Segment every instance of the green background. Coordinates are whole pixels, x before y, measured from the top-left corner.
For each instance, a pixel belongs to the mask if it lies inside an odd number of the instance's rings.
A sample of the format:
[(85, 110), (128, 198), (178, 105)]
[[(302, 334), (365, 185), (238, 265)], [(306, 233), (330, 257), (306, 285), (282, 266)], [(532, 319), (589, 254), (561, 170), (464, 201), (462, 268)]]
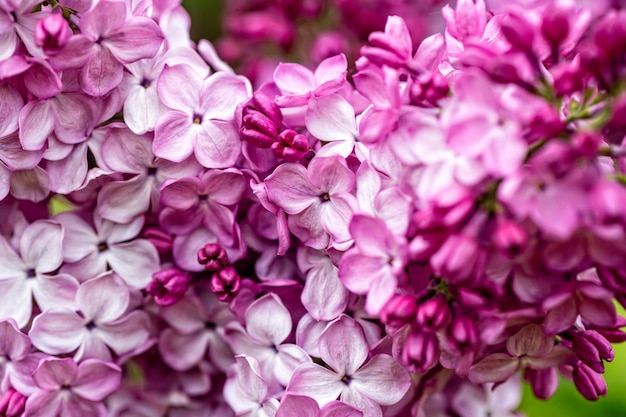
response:
[[(562, 380), (555, 396), (546, 402), (534, 398), (527, 384), (525, 384), (522, 409), (528, 417), (542, 417), (546, 416), (557, 417), (565, 416), (570, 417), (587, 417), (591, 416), (604, 417), (621, 417), (626, 416), (626, 384), (623, 376), (626, 371), (626, 345), (615, 346), (616, 359), (612, 363), (606, 364), (606, 377), (608, 388), (608, 395), (597, 402), (589, 402), (580, 395), (570, 381)], [(220, 18), (224, 0), (184, 0), (183, 5), (189, 12), (192, 19), (192, 37), (197, 40), (203, 38), (214, 39), (220, 35), (221, 31)]]

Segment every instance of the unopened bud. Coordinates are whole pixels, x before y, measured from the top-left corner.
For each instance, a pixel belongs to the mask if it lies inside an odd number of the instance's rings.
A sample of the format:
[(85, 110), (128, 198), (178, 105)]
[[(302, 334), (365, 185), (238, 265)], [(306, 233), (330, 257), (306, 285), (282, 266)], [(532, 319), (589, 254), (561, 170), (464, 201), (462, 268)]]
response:
[(61, 13), (53, 13), (38, 21), (35, 27), (35, 44), (43, 49), (46, 54), (51, 56), (59, 53), (65, 46), (68, 42), (72, 34), (72, 32), (67, 22)]
[(274, 154), (277, 158), (281, 158), (289, 162), (294, 162), (303, 158), (309, 152), (307, 138), (303, 135), (291, 129), (287, 129), (280, 133), (278, 138), (278, 142), (273, 143), (271, 147)]
[(385, 304), (380, 313), (381, 320), (387, 325), (392, 327), (399, 328), (413, 321), (417, 310), (417, 306), (415, 298), (409, 295), (400, 294), (396, 294)]
[(161, 306), (169, 306), (175, 304), (183, 298), (189, 287), (190, 279), (189, 275), (175, 268), (167, 268), (153, 274), (151, 281), (146, 288), (147, 293), (153, 296), (156, 303)]
[(229, 263), (228, 257), (225, 251), (219, 244), (215, 243), (209, 243), (200, 249), (197, 254), (198, 263), (205, 265), (205, 269), (208, 271), (217, 271), (230, 264)]
[(158, 227), (147, 227), (142, 234), (142, 237), (147, 240), (155, 246), (160, 256), (168, 253), (172, 250), (173, 244), (173, 236), (167, 233)]
[(455, 346), (458, 351), (461, 352), (474, 347), (478, 342), (478, 333), (474, 323), (469, 317), (456, 317), (452, 322), (449, 333), (449, 340), (451, 344)]
[(16, 417), (21, 416), (25, 409), (26, 397), (12, 388), (9, 388), (0, 398), (0, 416), (5, 417)]
[(434, 332), (427, 331), (425, 332), (413, 332), (408, 335), (403, 348), (402, 355), (404, 363), (417, 372), (423, 373), (432, 368), (436, 365), (439, 359), (440, 351), (437, 337)]
[(605, 396), (607, 392), (607, 385), (602, 375), (593, 371), (590, 367), (579, 361), (578, 364), (574, 367), (573, 378), (574, 383), (579, 392), (589, 401), (597, 401), (601, 396)]
[(228, 266), (212, 274), (210, 281), (210, 288), (220, 301), (227, 302), (233, 299), (237, 294), (239, 292), (241, 281), (240, 277), (234, 267)]
[(422, 326), (437, 330), (445, 327), (449, 324), (450, 318), (450, 312), (447, 301), (441, 296), (437, 296), (428, 300), (427, 300), (419, 306), (416, 317), (417, 323)]

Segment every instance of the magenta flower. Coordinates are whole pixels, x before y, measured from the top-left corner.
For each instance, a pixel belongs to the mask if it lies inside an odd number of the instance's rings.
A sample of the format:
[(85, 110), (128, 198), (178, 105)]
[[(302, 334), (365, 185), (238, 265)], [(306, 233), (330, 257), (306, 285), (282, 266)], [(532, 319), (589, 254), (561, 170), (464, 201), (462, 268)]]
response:
[(33, 379), (39, 390), (27, 399), (24, 417), (51, 417), (59, 415), (70, 416), (87, 415), (97, 417), (107, 417), (107, 412), (103, 400), (112, 393), (120, 386), (121, 370), (117, 365), (93, 359), (87, 360), (77, 365), (71, 358), (50, 358), (42, 361), (33, 374)]
[(264, 181), (269, 200), (290, 215), (288, 221), (291, 231), (307, 245), (315, 249), (325, 249), (329, 244), (332, 246), (345, 244), (350, 238), (348, 230), (348, 224), (353, 212), (358, 206), (357, 200), (351, 193), (355, 183), (354, 173), (348, 168), (344, 159), (338, 156), (323, 158), (314, 158), (309, 165), (308, 169), (299, 164), (287, 163), (281, 165)]
[(99, 2), (90, 10), (82, 14), (80, 20), (81, 33), (73, 36), (63, 50), (55, 56), (53, 62), (58, 69), (80, 68), (79, 79), (81, 88), (88, 94), (94, 96), (103, 96), (121, 83), (123, 76), (123, 65), (132, 63), (141, 59), (154, 57), (158, 51), (164, 39), (162, 32), (153, 20), (145, 17), (129, 15), (126, 2), (105, 0)]
[(180, 64), (172, 66), (165, 66), (159, 78), (157, 88), (159, 97), (165, 105), (171, 109), (159, 118), (155, 127), (155, 137), (153, 145), (154, 155), (176, 162), (180, 162), (194, 154), (199, 163), (208, 168), (225, 168), (233, 166), (240, 154), (241, 144), (237, 130), (233, 124), (235, 107), (250, 97), (248, 82), (245, 78), (224, 72), (218, 72), (204, 79), (190, 65)]
[(110, 349), (118, 355), (122, 355), (143, 347), (148, 341), (150, 334), (150, 323), (147, 314), (142, 311), (128, 312), (130, 297), (129, 289), (122, 279), (109, 272), (81, 284), (76, 294), (76, 310), (60, 307), (48, 309), (34, 319), (29, 335), (34, 345), (44, 352), (55, 355), (75, 352), (73, 357), (77, 362), (87, 358), (94, 358), (108, 361), (112, 360)]
[(320, 358), (330, 367), (326, 368), (314, 363), (304, 364), (296, 369), (287, 388), (287, 393), (310, 396), (322, 407), (334, 400), (339, 399), (363, 412), (363, 417), (382, 417), (381, 406), (393, 405), (402, 399), (411, 385), (409, 374), (391, 357), (385, 354), (376, 354), (368, 361), (369, 348), (362, 329), (354, 320), (346, 316), (342, 316), (328, 326), (319, 339)]
[(33, 298), (42, 310), (56, 306), (73, 306), (78, 283), (74, 277), (66, 274), (51, 275), (61, 266), (63, 259), (62, 247), (63, 231), (62, 225), (50, 221), (40, 220), (30, 225), (24, 230), (19, 243), (19, 256), (4, 237), (0, 235), (0, 319), (11, 318), (15, 320), (20, 328), (25, 327), (31, 317), (33, 305)]
[(386, 302), (390, 300), (398, 286), (398, 282), (405, 281), (404, 270), (408, 257), (406, 240), (401, 236), (393, 235), (382, 220), (364, 215), (354, 215), (350, 223), (350, 231), (355, 243), (355, 247), (346, 252), (342, 258), (339, 267), (339, 278), (349, 290), (357, 294), (367, 294), (366, 310), (371, 314), (378, 314)]
[(276, 413), (276, 417), (362, 417), (363, 413), (357, 409), (347, 404), (340, 401), (333, 401), (327, 404), (320, 409), (316, 401), (309, 397), (290, 394), (285, 394), (282, 399), (280, 406)]

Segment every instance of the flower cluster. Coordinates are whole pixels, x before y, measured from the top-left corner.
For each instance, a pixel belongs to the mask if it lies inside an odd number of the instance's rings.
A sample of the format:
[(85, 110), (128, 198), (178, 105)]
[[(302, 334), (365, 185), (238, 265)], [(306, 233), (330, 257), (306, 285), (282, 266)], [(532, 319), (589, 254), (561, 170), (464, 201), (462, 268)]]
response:
[[(0, 415), (11, 417), (56, 416), (171, 416), (328, 417), (517, 416), (523, 379), (542, 400), (553, 396), (561, 375), (572, 380), (582, 396), (593, 401), (606, 394), (605, 363), (614, 360), (611, 344), (626, 341), (625, 320), (617, 314), (614, 301), (626, 305), (626, 13), (607, 4), (592, 8), (567, 0), (493, 4), (462, 0), (441, 10), (446, 29), (415, 44), (403, 17), (390, 15), (383, 30), (371, 32), (352, 69), (344, 53), (326, 57), (313, 69), (293, 62), (276, 65), (269, 81), (256, 89), (220, 59), (209, 41), (192, 42), (188, 36), (190, 19), (178, 0), (0, 0), (0, 255)], [(295, 2), (310, 11), (319, 6), (314, 2)], [(296, 7), (281, 0), (275, 7)]]

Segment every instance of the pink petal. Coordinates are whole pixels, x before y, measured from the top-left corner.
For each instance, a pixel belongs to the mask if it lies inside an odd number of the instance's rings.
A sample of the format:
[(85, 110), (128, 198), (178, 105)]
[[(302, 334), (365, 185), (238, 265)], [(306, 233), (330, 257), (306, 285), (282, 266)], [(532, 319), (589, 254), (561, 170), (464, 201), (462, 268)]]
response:
[(295, 370), (301, 365), (305, 363), (309, 363), (312, 361), (309, 355), (300, 347), (296, 345), (287, 343), (288, 344), (283, 344), (277, 347), (278, 353), (275, 358), (273, 369), (273, 373), (279, 383), (284, 386), (287, 386)]
[(341, 380), (342, 376), (316, 364), (311, 363), (309, 364), (304, 364), (297, 368), (293, 375), (287, 388), (287, 393), (305, 395), (316, 400), (319, 405), (322, 406), (338, 398), (345, 385)]
[(83, 184), (86, 177), (88, 169), (87, 150), (87, 143), (84, 143), (74, 146), (72, 150), (68, 156), (58, 161), (47, 161), (46, 167), (50, 180), (50, 187), (51, 191), (60, 194), (68, 194), (78, 189)]
[(127, 287), (123, 280), (113, 273), (108, 273), (83, 283), (79, 288), (76, 295), (77, 304), (87, 321), (94, 321), (98, 323), (106, 323), (118, 319), (127, 309), (129, 302), (129, 292)]
[(27, 399), (24, 416), (31, 417), (55, 417), (59, 415), (63, 402), (62, 398), (57, 391), (42, 391), (44, 390), (36, 392)]
[(108, 261), (111, 267), (131, 288), (142, 289), (150, 282), (153, 273), (159, 269), (159, 257), (156, 248), (146, 240), (139, 239), (132, 242), (116, 244), (109, 248), (110, 254)]
[(152, 183), (146, 175), (139, 175), (125, 181), (115, 181), (105, 184), (98, 196), (98, 214), (105, 219), (120, 223), (127, 223), (137, 216), (144, 214), (149, 210), (153, 188)]
[(130, 353), (144, 346), (148, 341), (151, 335), (151, 324), (148, 315), (143, 311), (135, 310), (126, 315), (114, 322), (99, 324), (97, 330), (97, 336), (119, 356)]
[(246, 329), (251, 338), (258, 342), (267, 346), (273, 345), (278, 346), (287, 338), (291, 331), (292, 327), (292, 320), (290, 314), (277, 295), (270, 293), (255, 301), (250, 305), (246, 311)]
[(296, 214), (301, 212), (315, 203), (320, 201), (321, 192), (310, 183), (307, 173), (307, 169), (299, 164), (285, 163), (278, 166), (271, 175), (266, 178), (265, 183), (268, 199), (279, 206), (289, 214)]
[(276, 414), (276, 417), (319, 417), (319, 407), (316, 401), (307, 396), (296, 395), (287, 393), (289, 394), (284, 395), (281, 401), (281, 404)]
[(151, 140), (146, 136), (135, 135), (129, 129), (123, 128), (113, 128), (108, 130), (107, 135), (104, 140), (101, 147), (102, 157), (109, 168), (122, 173), (137, 174), (145, 173), (147, 168), (152, 164), (153, 157)]
[(335, 242), (340, 243), (350, 240), (351, 238), (348, 228), (353, 212), (358, 209), (358, 203), (352, 194), (342, 193), (333, 195), (330, 200), (321, 204), (319, 208), (321, 212), (320, 216), (320, 220), (324, 230), (332, 236)]
[(92, 51), (90, 59), (80, 72), (79, 79), (80, 85), (84, 92), (92, 96), (98, 97), (103, 96), (115, 88), (121, 83), (123, 76), (123, 68), (122, 64), (118, 62), (108, 49), (101, 46), (95, 46)]
[(29, 266), (35, 268), (37, 272), (42, 273), (51, 272), (57, 269), (61, 264), (63, 260), (62, 245), (63, 233), (63, 229), (61, 225), (51, 221), (41, 220), (31, 224), (25, 231), (20, 242), (20, 250), (25, 263)]
[(348, 316), (343, 316), (330, 324), (322, 334), (319, 339), (319, 345), (320, 355), (323, 360), (339, 374), (340, 378), (346, 375), (350, 376), (354, 374), (365, 361), (369, 352), (369, 347), (362, 329), (358, 323)]
[(333, 94), (325, 96), (310, 99), (306, 115), (306, 126), (310, 133), (317, 138), (323, 141), (354, 141), (358, 135), (356, 124), (354, 108), (344, 98), (337, 94)]
[(338, 78), (345, 79), (345, 74), (347, 70), (347, 61), (346, 57), (343, 53), (324, 59), (317, 67), (314, 74), (317, 85), (322, 85), (323, 83), (333, 81)]
[(209, 343), (210, 335), (208, 332), (202, 331), (187, 335), (180, 334), (171, 328), (165, 330), (160, 334), (158, 346), (164, 362), (174, 369), (180, 371), (185, 371), (191, 369), (199, 363), (205, 355)]
[(520, 366), (518, 359), (502, 353), (495, 353), (487, 356), (472, 367), (469, 374), (469, 378), (472, 383), (478, 384), (492, 382), (503, 382), (510, 378), (513, 374), (519, 370)]
[(75, 262), (85, 257), (92, 252), (99, 242), (92, 227), (74, 213), (68, 212), (57, 214), (55, 220), (62, 224), (64, 229), (63, 244), (63, 254), (65, 262)]
[(0, 321), (0, 354), (7, 357), (12, 361), (17, 361), (23, 359), (30, 351), (30, 339), (24, 334), (20, 332), (15, 321), (11, 319)]
[(85, 327), (86, 321), (76, 313), (68, 309), (62, 308), (52, 308), (43, 313), (35, 318), (29, 335), (34, 346), (46, 353), (53, 355), (67, 353), (71, 353), (79, 347), (83, 340), (83, 334), (87, 331)]
[(519, 357), (522, 356), (542, 356), (548, 354), (554, 346), (554, 337), (546, 335), (539, 324), (531, 324), (524, 327), (518, 332), (507, 340), (506, 343), (507, 351), (513, 356)]
[(284, 95), (301, 94), (309, 92), (315, 89), (316, 83), (313, 73), (305, 67), (299, 64), (285, 63), (280, 63), (276, 68), (274, 72), (273, 78), (278, 88), (282, 91)]
[(19, 114), (19, 125), (20, 129), (19, 133), (20, 141), (25, 150), (38, 150), (43, 148), (46, 142), (48, 137), (53, 131), (55, 124), (55, 114), (51, 100), (40, 100), (38, 101), (31, 101), (22, 108)]
[(189, 66), (185, 64), (171, 66), (165, 65), (157, 84), (157, 89), (159, 97), (166, 106), (172, 109), (185, 113), (191, 121), (193, 114), (200, 102), (200, 90), (203, 84), (202, 78)]
[(379, 278), (373, 281), (368, 294), (365, 307), (367, 313), (373, 315), (379, 315), (381, 310), (384, 306), (392, 297), (395, 293), (398, 284), (397, 279), (388, 268)]
[(196, 254), (198, 249), (207, 243), (217, 243), (217, 238), (208, 229), (201, 227), (194, 230), (188, 235), (177, 236), (174, 241), (173, 254), (176, 265), (185, 270), (195, 272), (199, 272), (204, 270), (204, 267), (198, 263)]
[(126, 21), (121, 29), (115, 33), (107, 37), (106, 42), (108, 48), (118, 61), (125, 64), (131, 63), (141, 59), (152, 58), (156, 55), (163, 41), (164, 36), (158, 25), (152, 19), (136, 16)]
[(27, 170), (32, 169), (38, 165), (41, 160), (44, 151), (43, 149), (33, 152), (24, 150), (16, 133), (0, 138), (0, 159), (11, 171), (22, 170)]
[(124, 104), (124, 120), (130, 130), (137, 134), (143, 134), (149, 131), (153, 131), (157, 121), (164, 109), (158, 96), (156, 88), (151, 87), (145, 88), (140, 86), (131, 90)]
[(93, 401), (102, 401), (120, 387), (121, 379), (121, 370), (117, 365), (100, 361), (95, 359), (87, 359), (80, 364), (78, 368), (78, 375), (76, 380), (72, 387), (72, 391), (84, 398)]
[(33, 296), (37, 302), (38, 306), (43, 310), (53, 307), (58, 307), (75, 308), (75, 297), (79, 284), (77, 280), (73, 276), (62, 273), (53, 276), (43, 275), (39, 275), (35, 278), (36, 283), (33, 287)]
[(32, 311), (32, 294), (29, 286), (23, 278), (17, 279), (8, 279), (0, 280), (0, 319), (10, 318), (16, 321), (17, 325), (21, 328), (25, 327), (30, 322)]
[(312, 317), (318, 320), (333, 320), (338, 317), (345, 309), (347, 305), (349, 297), (349, 293), (339, 279), (337, 273), (337, 268), (330, 264), (329, 266), (320, 268), (313, 268), (307, 275), (304, 287), (302, 291), (301, 298), (302, 303)]
[(70, 358), (65, 358), (61, 359), (57, 358), (43, 359), (33, 374), (33, 379), (39, 388), (49, 391), (58, 391), (65, 385), (72, 385), (78, 375), (78, 367), (74, 361)]
[(177, 111), (170, 111), (159, 118), (156, 125), (153, 146), (154, 155), (175, 162), (182, 162), (192, 154), (194, 150), (194, 144), (197, 133), (191, 117), (185, 113)]
[(201, 194), (200, 187), (200, 180), (195, 177), (185, 177), (177, 180), (168, 181), (164, 183), (160, 191), (160, 202), (165, 206), (179, 210), (186, 210), (191, 208), (198, 204), (199, 194)]
[(213, 120), (229, 121), (234, 119), (234, 111), (238, 104), (242, 103), (249, 98), (248, 89), (245, 79), (226, 72), (216, 72), (205, 81), (200, 92), (200, 105), (199, 109), (204, 116)]
[(19, 123), (19, 115), (21, 110), (24, 105), (24, 102), (20, 94), (8, 84), (0, 85), (0, 138), (12, 133), (18, 129)]
[(355, 184), (355, 175), (347, 166), (345, 159), (339, 156), (333, 156), (322, 158), (314, 158), (309, 165), (308, 170), (308, 177), (313, 185), (318, 187), (324, 192), (332, 194), (352, 191)]
[(246, 189), (246, 183), (244, 177), (240, 171), (234, 168), (223, 171), (210, 170), (203, 174), (201, 178), (203, 185), (204, 191), (209, 195), (211, 200), (222, 205), (232, 205), (238, 203)]
[(30, 202), (38, 203), (42, 201), (48, 196), (50, 191), (48, 174), (39, 165), (32, 170), (16, 171), (12, 173), (11, 179), (10, 192), (12, 196), (18, 199), (32, 201)]
[(203, 122), (202, 126), (198, 129), (197, 134), (193, 140), (194, 154), (198, 162), (206, 168), (225, 168), (233, 166), (239, 157), (241, 150), (241, 143), (238, 132), (230, 122), (212, 120)]
[(354, 374), (350, 383), (350, 388), (354, 389), (365, 395), (371, 399), (382, 405), (391, 405), (396, 403), (402, 399), (411, 385), (411, 379), (408, 373), (395, 359), (385, 354), (379, 354), (374, 357)]
[(127, 18), (127, 9), (126, 4), (108, 0), (97, 3), (90, 11), (83, 14), (80, 21), (81, 30), (88, 35), (94, 40), (98, 39), (102, 35), (108, 34), (119, 29), (124, 25)]

